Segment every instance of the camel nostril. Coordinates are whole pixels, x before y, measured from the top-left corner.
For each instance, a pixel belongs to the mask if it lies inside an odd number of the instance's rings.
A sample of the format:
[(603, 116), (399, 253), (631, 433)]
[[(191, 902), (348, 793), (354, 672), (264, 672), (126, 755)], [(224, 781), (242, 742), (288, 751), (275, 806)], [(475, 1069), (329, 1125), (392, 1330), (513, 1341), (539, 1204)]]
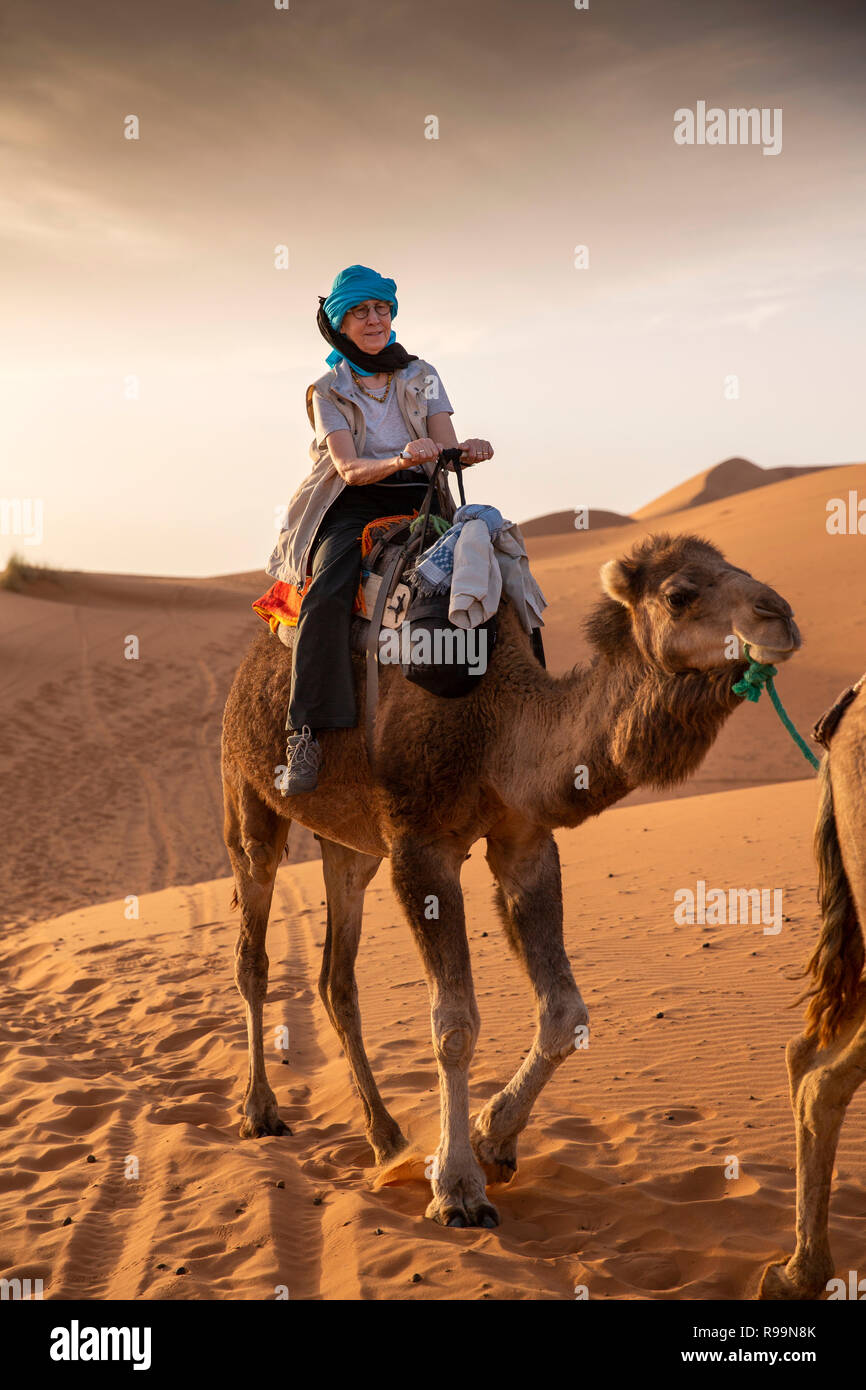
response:
[(760, 599), (753, 604), (753, 610), (759, 617), (774, 619), (780, 619), (787, 622), (791, 616), (791, 611), (789, 607), (780, 603), (774, 603), (766, 599)]

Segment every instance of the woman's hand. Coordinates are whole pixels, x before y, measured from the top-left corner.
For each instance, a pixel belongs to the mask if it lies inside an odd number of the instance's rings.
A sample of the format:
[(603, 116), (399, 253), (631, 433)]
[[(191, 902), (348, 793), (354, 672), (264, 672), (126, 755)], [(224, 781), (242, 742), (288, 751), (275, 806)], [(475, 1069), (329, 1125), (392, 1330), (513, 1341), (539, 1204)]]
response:
[(408, 442), (403, 452), (409, 462), (413, 464), (436, 461), (443, 446), (437, 443), (431, 438), (423, 437)]
[(461, 465), (468, 466), (478, 462), (489, 460), (493, 455), (493, 449), (489, 441), (477, 438), (471, 438), (457, 445), (461, 450)]

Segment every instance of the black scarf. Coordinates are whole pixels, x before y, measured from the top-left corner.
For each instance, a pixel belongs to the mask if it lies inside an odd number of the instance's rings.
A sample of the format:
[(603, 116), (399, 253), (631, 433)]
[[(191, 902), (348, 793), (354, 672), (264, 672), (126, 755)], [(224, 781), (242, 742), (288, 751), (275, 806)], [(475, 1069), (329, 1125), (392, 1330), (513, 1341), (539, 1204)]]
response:
[(374, 355), (363, 351), (345, 335), (333, 328), (323, 308), (325, 297), (320, 296), (317, 323), (319, 330), (326, 341), (353, 365), (374, 373), (382, 371), (395, 371), (418, 359), (417, 355), (409, 354), (397, 341), (387, 345), (379, 352)]

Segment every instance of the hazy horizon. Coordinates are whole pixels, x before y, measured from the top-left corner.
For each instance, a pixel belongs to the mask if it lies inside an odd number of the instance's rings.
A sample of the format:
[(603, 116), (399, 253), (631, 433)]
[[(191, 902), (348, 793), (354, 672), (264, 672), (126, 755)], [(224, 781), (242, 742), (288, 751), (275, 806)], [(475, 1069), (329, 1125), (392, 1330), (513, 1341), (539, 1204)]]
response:
[[(866, 20), (858, 4), (729, 3), (722, 14), (698, 14), (683, 0), (574, 9), (571, 3), (384, 3), (369, 14), (338, 0), (323, 10), (243, 10), (197, 0), (178, 10), (160, 0), (141, 11), (92, 2), (77, 11), (55, 1), (4, 16), (0, 110), (4, 130), (2, 416), (2, 499), (42, 499), (45, 537), (39, 546), (2, 533), (1, 552), (74, 569), (185, 576), (264, 569), (280, 511), (309, 468), (304, 388), (327, 369), (314, 311), (338, 269), (360, 260), (397, 279), (399, 341), (438, 367), (454, 405), (457, 434), (490, 437), (497, 457), (467, 473), (467, 492), (517, 521), (582, 505), (628, 513), (731, 455), (768, 467), (860, 462), (865, 456), (860, 404), (864, 283), (863, 228)], [(782, 111), (780, 152), (767, 158), (759, 145), (676, 144), (675, 112), (706, 107)], [(589, 246), (589, 269), (575, 269), (575, 246)], [(140, 139), (123, 138), (128, 115), (139, 117)], [(274, 247), (288, 246), (289, 269), (275, 269)], [(429, 116), (438, 117), (439, 139), (424, 138)], [(140, 398), (124, 399), (134, 377)]]

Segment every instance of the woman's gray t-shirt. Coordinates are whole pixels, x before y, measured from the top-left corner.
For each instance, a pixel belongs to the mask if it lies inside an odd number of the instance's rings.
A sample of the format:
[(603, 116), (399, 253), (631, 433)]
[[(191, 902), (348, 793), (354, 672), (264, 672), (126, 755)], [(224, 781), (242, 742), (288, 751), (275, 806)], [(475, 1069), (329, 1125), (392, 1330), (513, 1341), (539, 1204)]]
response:
[[(364, 457), (375, 459), (391, 458), (402, 451), (411, 437), (399, 408), (394, 379), (389, 382), (388, 394), (383, 402), (373, 400), (352, 380), (352, 398), (361, 408), (366, 422), (366, 441), (364, 447)], [(314, 393), (313, 406), (317, 444), (323, 445), (328, 435), (336, 430), (347, 429), (347, 420), (333, 402)], [(435, 369), (431, 369), (431, 375), (427, 378), (426, 389), (429, 414), (445, 412), (453, 415), (453, 408)], [(410, 465), (380, 481), (388, 483), (418, 485), (426, 476), (422, 465)]]

